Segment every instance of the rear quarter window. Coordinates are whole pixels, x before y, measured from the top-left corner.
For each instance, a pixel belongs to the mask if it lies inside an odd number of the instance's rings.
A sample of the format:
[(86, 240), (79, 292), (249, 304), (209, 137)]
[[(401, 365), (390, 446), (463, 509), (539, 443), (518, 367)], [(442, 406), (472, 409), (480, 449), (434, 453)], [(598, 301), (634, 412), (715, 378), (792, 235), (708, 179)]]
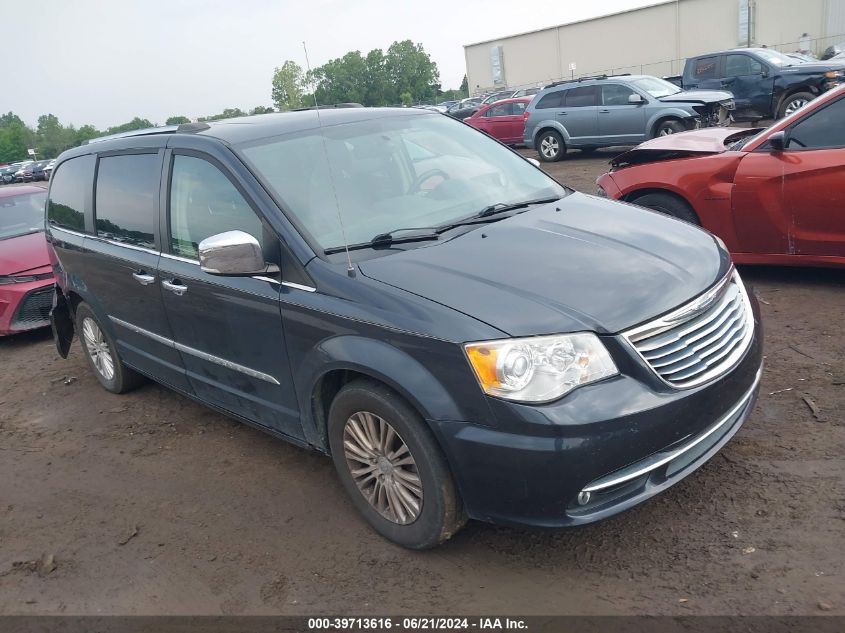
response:
[(708, 79), (712, 79), (717, 77), (718, 63), (719, 59), (717, 55), (711, 57), (699, 58), (694, 60), (692, 66), (692, 77), (697, 80)]
[(47, 211), (47, 220), (50, 225), (77, 231), (84, 231), (84, 215), (86, 194), (91, 191), (95, 160), (93, 154), (70, 159), (64, 162), (55, 170), (52, 176)]

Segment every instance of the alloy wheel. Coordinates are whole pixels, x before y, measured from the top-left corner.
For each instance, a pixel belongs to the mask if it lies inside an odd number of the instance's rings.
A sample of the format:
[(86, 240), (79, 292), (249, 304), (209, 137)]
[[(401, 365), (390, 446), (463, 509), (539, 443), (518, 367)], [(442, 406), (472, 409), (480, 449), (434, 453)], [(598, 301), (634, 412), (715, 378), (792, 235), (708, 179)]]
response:
[(558, 141), (552, 136), (548, 136), (543, 138), (540, 145), (540, 149), (544, 156), (548, 158), (552, 158), (557, 155), (560, 148)]
[(660, 128), (659, 132), (659, 136), (664, 136), (671, 135), (675, 133), (675, 130), (670, 126), (665, 126)]
[(400, 525), (406, 525), (414, 522), (421, 512), (423, 500), (422, 484), (414, 458), (405, 442), (387, 421), (371, 412), (359, 411), (350, 416), (345, 425), (343, 435), (344, 452), (348, 468), (357, 487), (369, 504), (387, 520)]
[(809, 103), (808, 99), (798, 98), (789, 102), (784, 112), (785, 116), (789, 116), (802, 107)]
[(87, 350), (92, 360), (95, 367), (102, 377), (109, 381), (114, 378), (114, 362), (107, 342), (103, 333), (95, 321), (89, 317), (84, 317), (82, 325), (83, 338)]

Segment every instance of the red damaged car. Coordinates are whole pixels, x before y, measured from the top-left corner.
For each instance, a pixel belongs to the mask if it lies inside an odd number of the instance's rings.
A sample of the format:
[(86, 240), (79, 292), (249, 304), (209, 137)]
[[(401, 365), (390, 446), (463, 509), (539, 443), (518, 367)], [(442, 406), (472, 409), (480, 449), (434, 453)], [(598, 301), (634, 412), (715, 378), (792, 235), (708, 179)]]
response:
[(464, 120), (465, 123), (488, 134), (505, 144), (522, 144), (525, 125), (525, 112), (533, 97), (522, 98), (504, 99), (481, 107), (477, 112)]
[(722, 238), (737, 263), (768, 264), (845, 265), (845, 85), (827, 93), (767, 129), (708, 128), (652, 139), (611, 160), (612, 169), (597, 180), (599, 195), (635, 203), (700, 225)]
[(44, 232), (44, 209), (47, 192), (41, 187), (22, 186), (0, 190), (0, 336), (16, 333), (49, 325), (49, 314), (52, 304), (54, 278), (48, 255)]

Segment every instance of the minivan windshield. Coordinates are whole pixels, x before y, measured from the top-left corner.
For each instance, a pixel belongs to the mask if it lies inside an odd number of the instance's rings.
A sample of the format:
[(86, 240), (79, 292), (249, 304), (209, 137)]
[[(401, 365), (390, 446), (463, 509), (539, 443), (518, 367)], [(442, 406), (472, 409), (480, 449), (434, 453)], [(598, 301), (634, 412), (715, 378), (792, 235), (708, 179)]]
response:
[(659, 98), (675, 94), (681, 91), (679, 87), (665, 80), (654, 77), (648, 77), (630, 81), (631, 83), (641, 90), (645, 91), (655, 98)]
[(44, 231), (44, 210), (47, 195), (45, 191), (34, 193), (16, 195), (9, 197), (0, 197), (0, 240), (11, 238), (30, 233)]
[(393, 115), (312, 129), (245, 144), (239, 148), (247, 161), (271, 188), (298, 225), (324, 250), (333, 250), (345, 243), (339, 217), (343, 220), (346, 243), (369, 243), (375, 236), (401, 228), (443, 226), (475, 216), (491, 205), (514, 205), (522, 202), (563, 197), (567, 190), (515, 153), (482, 133), (442, 115), (425, 113), (416, 115)]

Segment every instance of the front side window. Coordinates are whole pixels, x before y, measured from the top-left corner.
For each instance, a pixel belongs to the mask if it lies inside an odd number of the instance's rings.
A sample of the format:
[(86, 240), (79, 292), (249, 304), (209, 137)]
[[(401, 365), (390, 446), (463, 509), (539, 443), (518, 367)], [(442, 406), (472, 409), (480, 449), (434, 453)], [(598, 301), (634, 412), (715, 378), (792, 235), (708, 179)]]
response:
[(102, 157), (99, 161), (95, 201), (95, 224), (98, 236), (117, 242), (151, 249), (155, 248), (154, 235), (158, 217), (158, 201), (160, 177), (160, 166), (158, 154), (140, 154)]
[(47, 196), (46, 192), (30, 193), (5, 197), (0, 197), (0, 240), (12, 238), (31, 233), (42, 231), (44, 227), (44, 207)]
[(508, 103), (503, 104), (498, 104), (493, 106), (489, 108), (485, 114), (486, 117), (493, 117), (510, 116), (512, 113), (512, 104)]
[(62, 163), (52, 176), (52, 180), (47, 211), (48, 222), (52, 225), (77, 231), (84, 231), (84, 212), (86, 193), (91, 191), (93, 183), (93, 175), (95, 158), (92, 154), (71, 159)]
[(626, 86), (619, 84), (607, 84), (602, 86), (602, 102), (604, 106), (617, 106), (630, 105), (629, 100), (629, 96), (636, 94), (635, 92)]
[(171, 249), (174, 254), (191, 259), (198, 259), (198, 245), (202, 240), (217, 234), (233, 230), (241, 230), (253, 236), (262, 244), (263, 230), (261, 221), (231, 181), (214, 165), (203, 159), (191, 156), (175, 155), (173, 161), (170, 194), (170, 219)]
[(586, 86), (584, 87), (573, 88), (566, 91), (564, 104), (566, 108), (579, 107), (589, 107), (598, 105), (598, 86)]
[(741, 54), (732, 54), (726, 56), (726, 62), (725, 73), (726, 77), (732, 77), (752, 75), (761, 75), (763, 71), (763, 67), (760, 62), (747, 55)]
[[(447, 117), (424, 114), (379, 117), (311, 129), (243, 144), (236, 149), (271, 190), (295, 223), (323, 249), (334, 249), (344, 244), (341, 219), (349, 244), (369, 243), (375, 236), (400, 228), (440, 226), (471, 217), (490, 205), (515, 203), (566, 195), (565, 189), (519, 156), (486, 135)], [(409, 147), (424, 149), (416, 149), (412, 157)]]
[(841, 98), (834, 102), (813, 112), (792, 127), (789, 133), (789, 149), (845, 148), (845, 98)]

